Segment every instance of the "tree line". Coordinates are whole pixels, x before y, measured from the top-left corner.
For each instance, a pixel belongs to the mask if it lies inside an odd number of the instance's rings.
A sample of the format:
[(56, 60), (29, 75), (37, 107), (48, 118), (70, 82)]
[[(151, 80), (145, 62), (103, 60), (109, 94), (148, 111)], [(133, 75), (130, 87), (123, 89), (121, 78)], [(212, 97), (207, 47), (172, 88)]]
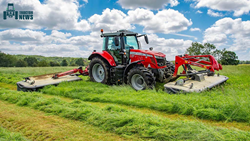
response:
[(205, 43), (204, 45), (197, 42), (193, 42), (191, 46), (186, 50), (186, 54), (193, 55), (213, 55), (220, 64), (225, 65), (238, 65), (239, 63), (243, 63), (238, 60), (238, 57), (235, 52), (226, 50), (225, 48), (221, 50), (218, 49), (217, 50), (215, 45), (209, 43)]
[(239, 64), (250, 64), (250, 61), (246, 60), (244, 61), (240, 61)]
[[(6, 54), (0, 51), (0, 67), (44, 67), (67, 66), (83, 66), (87, 64), (87, 61), (82, 58), (71, 58), (63, 59), (63, 57), (55, 57), (56, 58), (62, 61), (56, 61), (55, 62), (54, 57), (47, 57), (39, 56), (41, 58), (37, 59), (37, 57), (31, 56), (24, 56), (23, 54), (21, 58), (19, 55), (14, 55)], [(51, 59), (48, 59), (49, 58)]]

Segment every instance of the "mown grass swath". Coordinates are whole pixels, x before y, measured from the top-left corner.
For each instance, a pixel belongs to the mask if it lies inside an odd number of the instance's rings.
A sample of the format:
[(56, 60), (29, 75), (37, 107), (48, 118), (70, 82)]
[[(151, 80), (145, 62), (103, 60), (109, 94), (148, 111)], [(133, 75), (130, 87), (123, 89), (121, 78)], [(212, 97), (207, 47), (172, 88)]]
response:
[(172, 121), (165, 118), (161, 118), (156, 116), (151, 115), (147, 115), (132, 111), (121, 108), (119, 106), (109, 105), (103, 108), (98, 107), (87, 104), (79, 100), (75, 100), (69, 103), (56, 98), (49, 99), (43, 97), (43, 95), (38, 93), (22, 92), (13, 91), (13, 90), (2, 89), (0, 92), (0, 99), (16, 104), (20, 106), (26, 106), (49, 113), (63, 117), (86, 122), (90, 124), (115, 133), (124, 136), (138, 136), (143, 139), (168, 140), (186, 140), (184, 139), (193, 140), (246, 140), (250, 137), (250, 133), (238, 130), (231, 130), (222, 128), (206, 126), (200, 122), (180, 121)]
[(0, 127), (0, 140), (3, 141), (29, 141), (27, 139), (20, 134), (18, 133), (11, 132), (7, 130), (4, 128)]

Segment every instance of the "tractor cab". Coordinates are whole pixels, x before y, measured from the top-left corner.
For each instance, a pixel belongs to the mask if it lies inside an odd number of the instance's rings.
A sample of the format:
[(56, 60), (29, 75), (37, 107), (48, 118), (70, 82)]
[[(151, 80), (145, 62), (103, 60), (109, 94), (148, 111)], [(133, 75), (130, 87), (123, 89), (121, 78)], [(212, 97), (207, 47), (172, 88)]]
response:
[(114, 58), (116, 65), (124, 65), (128, 64), (129, 60), (130, 50), (132, 49), (136, 49), (136, 50), (141, 48), (140, 45), (139, 40), (138, 42), (137, 37), (146, 36), (144, 37), (148, 38), (147, 37), (146, 35), (140, 35), (138, 36), (138, 33), (131, 32), (131, 31), (124, 30), (120, 30), (114, 33), (103, 33), (103, 30), (101, 37), (103, 37), (103, 49), (101, 50), (109, 52), (110, 55)]

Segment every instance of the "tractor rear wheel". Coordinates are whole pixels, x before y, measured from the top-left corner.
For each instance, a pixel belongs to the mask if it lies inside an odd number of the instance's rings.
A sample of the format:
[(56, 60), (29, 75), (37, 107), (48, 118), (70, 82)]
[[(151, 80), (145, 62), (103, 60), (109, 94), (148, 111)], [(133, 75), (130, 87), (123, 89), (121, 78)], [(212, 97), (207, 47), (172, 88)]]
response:
[(155, 78), (152, 72), (148, 69), (144, 67), (136, 67), (132, 68), (128, 73), (127, 78), (127, 83), (131, 85), (135, 90), (143, 90), (147, 88), (153, 89), (155, 85)]
[(97, 82), (107, 84), (109, 81), (109, 64), (108, 64), (105, 62), (100, 58), (97, 57), (92, 59), (89, 65), (89, 70), (90, 68), (89, 72), (90, 80), (94, 82)]

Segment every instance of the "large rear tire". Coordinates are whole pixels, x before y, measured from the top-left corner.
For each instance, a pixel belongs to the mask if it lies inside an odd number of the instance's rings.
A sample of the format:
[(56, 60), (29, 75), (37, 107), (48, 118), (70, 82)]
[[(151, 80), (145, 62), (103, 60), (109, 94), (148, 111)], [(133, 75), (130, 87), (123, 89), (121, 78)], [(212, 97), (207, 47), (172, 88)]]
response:
[(156, 81), (155, 83), (155, 78), (152, 72), (148, 69), (144, 67), (136, 67), (132, 68), (128, 73), (127, 78), (127, 83), (132, 86), (135, 90), (143, 90), (148, 88), (153, 89), (155, 85)]
[(92, 59), (89, 65), (89, 70), (90, 68), (89, 72), (90, 80), (94, 82), (97, 82), (107, 84), (109, 83), (109, 64), (108, 64), (103, 60), (100, 58), (97, 57)]

